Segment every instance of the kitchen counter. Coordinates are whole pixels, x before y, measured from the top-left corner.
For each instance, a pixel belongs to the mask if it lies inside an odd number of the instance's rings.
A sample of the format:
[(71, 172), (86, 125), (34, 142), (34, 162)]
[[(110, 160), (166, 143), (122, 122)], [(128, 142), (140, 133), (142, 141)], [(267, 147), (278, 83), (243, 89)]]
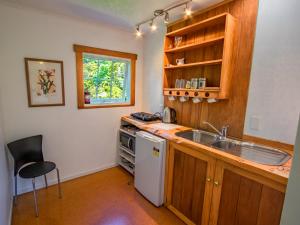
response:
[[(260, 164), (250, 161), (241, 158), (213, 148), (179, 137), (175, 135), (176, 132), (188, 130), (192, 129), (192, 128), (181, 126), (180, 125), (176, 126), (172, 130), (172, 126), (165, 129), (160, 128), (157, 124), (161, 121), (151, 122), (145, 122), (134, 119), (129, 116), (124, 116), (120, 119), (135, 126), (141, 129), (176, 143), (202, 152), (208, 155), (210, 155), (218, 159), (251, 172), (255, 173), (270, 179), (277, 182), (285, 185), (287, 184), (291, 166), (292, 158), (283, 165), (279, 166), (272, 166)], [(279, 150), (285, 151), (283, 148)]]

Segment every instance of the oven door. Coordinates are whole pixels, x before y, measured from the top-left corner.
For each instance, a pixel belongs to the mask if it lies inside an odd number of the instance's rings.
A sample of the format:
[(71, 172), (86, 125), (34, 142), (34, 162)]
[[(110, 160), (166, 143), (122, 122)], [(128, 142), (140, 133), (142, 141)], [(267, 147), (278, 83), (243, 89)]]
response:
[(132, 136), (128, 134), (121, 131), (120, 132), (120, 143), (121, 147), (125, 148), (133, 153), (135, 153), (135, 137)]

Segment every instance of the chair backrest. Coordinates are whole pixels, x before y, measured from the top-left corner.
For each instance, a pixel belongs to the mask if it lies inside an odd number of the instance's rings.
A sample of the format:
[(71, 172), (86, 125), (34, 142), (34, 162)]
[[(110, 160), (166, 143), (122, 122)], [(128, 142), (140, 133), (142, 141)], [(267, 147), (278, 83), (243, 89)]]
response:
[(38, 135), (30, 137), (29, 137), (18, 140), (15, 141), (7, 144), (8, 148), (14, 159), (14, 175), (16, 176), (20, 168), (25, 164), (33, 162), (39, 162), (44, 161), (42, 150), (42, 135)]

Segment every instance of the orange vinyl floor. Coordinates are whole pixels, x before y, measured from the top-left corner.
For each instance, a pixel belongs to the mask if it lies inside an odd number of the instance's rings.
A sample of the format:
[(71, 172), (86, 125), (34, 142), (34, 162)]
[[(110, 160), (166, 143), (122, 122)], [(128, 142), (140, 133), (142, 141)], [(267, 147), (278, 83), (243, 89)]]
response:
[(51, 186), (47, 189), (44, 188), (38, 191), (38, 199), (40, 214), (39, 218), (35, 218), (34, 203), (32, 192), (19, 196), (17, 204), (13, 210), (13, 214), (12, 225), (183, 225), (184, 223), (179, 220), (174, 214), (164, 207), (157, 208), (149, 202), (140, 194), (135, 189), (133, 185), (133, 178), (121, 168), (117, 167), (109, 169), (87, 176), (62, 183), (62, 188), (63, 198), (59, 200), (57, 190), (57, 185)]

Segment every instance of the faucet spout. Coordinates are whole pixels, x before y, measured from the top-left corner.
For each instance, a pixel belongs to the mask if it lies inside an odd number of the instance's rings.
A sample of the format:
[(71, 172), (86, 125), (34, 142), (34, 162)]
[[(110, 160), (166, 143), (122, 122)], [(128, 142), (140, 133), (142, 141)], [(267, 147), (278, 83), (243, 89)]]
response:
[(206, 121), (204, 121), (203, 124), (205, 124), (209, 126), (215, 131), (219, 134), (220, 138), (222, 138), (222, 139), (227, 137), (227, 133), (228, 129), (229, 126), (227, 125), (222, 127), (221, 131), (220, 131), (214, 126), (210, 123)]

